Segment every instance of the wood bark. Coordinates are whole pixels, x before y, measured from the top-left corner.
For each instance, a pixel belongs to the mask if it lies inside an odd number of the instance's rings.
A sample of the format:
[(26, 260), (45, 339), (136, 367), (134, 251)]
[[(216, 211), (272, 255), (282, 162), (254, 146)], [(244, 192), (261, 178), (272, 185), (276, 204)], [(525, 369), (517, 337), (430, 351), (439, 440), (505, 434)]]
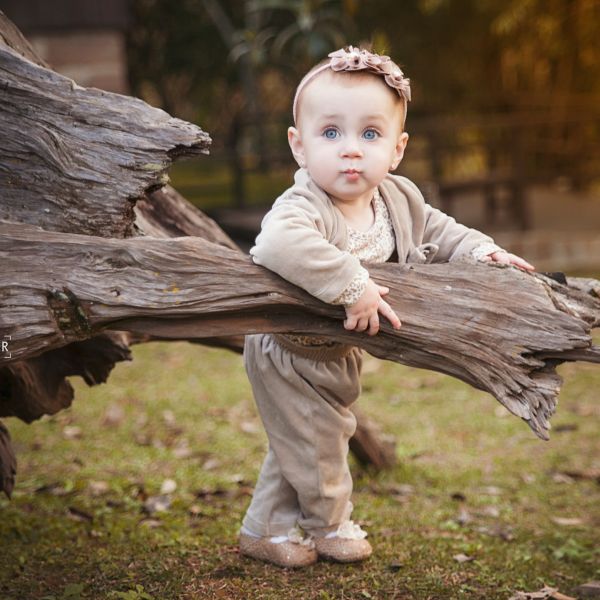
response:
[(128, 237), (136, 234), (132, 227), (135, 202), (145, 196), (146, 191), (163, 186), (168, 180), (167, 171), (175, 157), (209, 152), (210, 137), (198, 127), (175, 118), (137, 99), (79, 86), (69, 79), (26, 59), (15, 50), (0, 44), (0, 126), (3, 142), (0, 146), (0, 218), (9, 221), (37, 225), (48, 230), (79, 233), (107, 237)]
[(374, 279), (390, 287), (390, 303), (404, 321), (399, 332), (385, 324), (377, 337), (343, 330), (344, 309), (324, 304), (233, 250), (198, 238), (142, 238), (118, 240), (45, 231), (29, 226), (0, 223), (0, 253), (4, 254), (7, 268), (0, 274), (1, 310), (0, 333), (11, 336), (12, 361), (23, 360), (107, 330), (122, 330), (168, 338), (197, 338), (265, 332), (293, 332), (330, 336), (340, 342), (357, 344), (377, 357), (447, 373), (491, 393), (514, 414), (524, 419), (538, 436), (547, 440), (550, 417), (555, 409), (560, 382), (555, 366), (566, 360), (600, 361), (600, 349), (592, 344), (590, 329), (600, 324), (600, 299), (546, 277), (494, 265), (463, 263), (431, 265), (371, 265), (369, 269)]

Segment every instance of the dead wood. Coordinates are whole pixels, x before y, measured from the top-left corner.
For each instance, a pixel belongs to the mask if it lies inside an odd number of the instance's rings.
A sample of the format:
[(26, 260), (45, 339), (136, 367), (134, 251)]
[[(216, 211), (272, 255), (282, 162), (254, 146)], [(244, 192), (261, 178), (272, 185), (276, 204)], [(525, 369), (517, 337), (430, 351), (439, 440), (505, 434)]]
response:
[(106, 381), (116, 362), (131, 360), (128, 335), (120, 332), (105, 332), (94, 337), (52, 349), (39, 356), (33, 357), (23, 361), (15, 361), (0, 369), (0, 417), (14, 416), (29, 423), (45, 414), (53, 414), (71, 405), (74, 395), (73, 389), (66, 377), (77, 375), (82, 377), (88, 385), (95, 385)]
[(10, 435), (8, 430), (2, 422), (0, 422), (0, 492), (4, 492), (10, 499), (14, 485), (17, 465), (13, 448), (12, 448)]
[(79, 86), (69, 79), (26, 59), (10, 47), (0, 44), (0, 126), (3, 142), (0, 146), (0, 218), (9, 221), (37, 225), (47, 230), (83, 233), (106, 237), (127, 237), (135, 234), (132, 228), (134, 203), (145, 196), (146, 191), (160, 187), (168, 181), (167, 171), (176, 156), (206, 153), (211, 139), (199, 127), (178, 119), (137, 99)]
[(403, 320), (403, 327), (395, 333), (387, 324), (375, 338), (342, 329), (343, 309), (323, 303), (252, 262), (240, 253), (198, 238), (155, 239), (145, 238), (119, 240), (50, 232), (5, 223), (0, 225), (0, 251), (6, 258), (7, 270), (0, 273), (0, 289), (5, 291), (0, 301), (0, 333), (11, 335), (12, 360), (22, 360), (108, 330), (123, 330), (181, 339), (237, 335), (265, 331), (290, 331), (331, 336), (338, 341), (357, 344), (375, 356), (450, 374), (492, 394), (513, 413), (523, 418), (540, 438), (548, 439), (549, 419), (555, 408), (561, 381), (554, 368), (565, 360), (600, 361), (600, 349), (593, 346), (589, 331), (600, 323), (600, 302), (591, 295), (538, 275), (531, 275), (512, 268), (467, 263), (409, 266), (385, 264), (369, 266), (374, 278), (390, 287), (390, 302)]

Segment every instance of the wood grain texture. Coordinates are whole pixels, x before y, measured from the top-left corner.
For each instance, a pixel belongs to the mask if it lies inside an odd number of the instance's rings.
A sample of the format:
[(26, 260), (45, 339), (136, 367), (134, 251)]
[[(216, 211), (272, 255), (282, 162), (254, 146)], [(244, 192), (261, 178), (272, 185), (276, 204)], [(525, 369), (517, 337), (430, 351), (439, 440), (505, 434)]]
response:
[(550, 417), (555, 409), (561, 381), (554, 368), (564, 360), (600, 361), (600, 350), (593, 346), (589, 331), (600, 323), (600, 301), (591, 294), (560, 284), (541, 275), (533, 275), (508, 267), (469, 263), (426, 265), (371, 265), (369, 269), (374, 279), (390, 287), (390, 303), (404, 322), (399, 332), (385, 324), (376, 337), (343, 330), (344, 309), (324, 304), (233, 250), (198, 238), (143, 238), (119, 240), (43, 231), (29, 226), (1, 223), (0, 228), (0, 252), (8, 269), (0, 273), (0, 334), (11, 335), (12, 360), (21, 360), (107, 330), (123, 330), (169, 338), (210, 338), (259, 332), (295, 332), (331, 336), (340, 342), (355, 343), (377, 357), (447, 373), (492, 394), (513, 413), (526, 420), (537, 435), (547, 440)]
[(0, 45), (0, 130), (3, 134), (0, 149), (0, 219), (40, 226), (47, 230), (120, 238), (135, 235), (132, 225), (134, 204), (145, 196), (146, 191), (162, 187), (168, 179), (167, 172), (175, 157), (209, 152), (210, 137), (197, 126), (172, 117), (138, 99), (79, 86), (71, 80), (28, 60), (6, 45)]

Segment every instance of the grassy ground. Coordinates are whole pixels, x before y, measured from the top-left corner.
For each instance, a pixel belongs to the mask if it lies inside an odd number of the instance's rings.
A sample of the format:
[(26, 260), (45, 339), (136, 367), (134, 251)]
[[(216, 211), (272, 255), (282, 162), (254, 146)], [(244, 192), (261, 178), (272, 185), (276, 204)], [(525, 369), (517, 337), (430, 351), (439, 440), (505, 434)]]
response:
[[(399, 465), (383, 475), (364, 472), (353, 462), (355, 518), (368, 528), (376, 552), (368, 562), (358, 565), (319, 564), (301, 572), (289, 572), (238, 557), (235, 538), (266, 445), (239, 356), (186, 343), (154, 343), (134, 348), (134, 362), (118, 365), (107, 384), (91, 389), (75, 379), (77, 398), (72, 408), (30, 425), (7, 419), (19, 457), (18, 481), (12, 501), (0, 499), (0, 599), (123, 598), (127, 599), (218, 598), (262, 599), (469, 598), (508, 598), (516, 590), (537, 590), (546, 584), (571, 594), (577, 585), (600, 577), (600, 484), (589, 471), (600, 471), (599, 403), (600, 369), (585, 365), (564, 365), (561, 371), (566, 380), (550, 443), (538, 441), (523, 422), (507, 414), (494, 399), (455, 380), (437, 374), (367, 359), (361, 407), (397, 438)], [(167, 510), (153, 513), (151, 508), (167, 479), (175, 482)], [(461, 553), (473, 559), (463, 563), (453, 558)]]

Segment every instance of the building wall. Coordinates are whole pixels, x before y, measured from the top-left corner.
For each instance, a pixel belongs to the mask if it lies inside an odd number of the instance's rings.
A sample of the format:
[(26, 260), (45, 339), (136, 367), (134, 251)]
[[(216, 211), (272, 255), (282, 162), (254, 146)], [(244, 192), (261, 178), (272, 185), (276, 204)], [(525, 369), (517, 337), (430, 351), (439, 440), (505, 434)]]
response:
[(80, 85), (86, 87), (94, 87), (113, 92), (128, 94), (129, 90), (127, 78), (125, 44), (125, 37), (122, 32), (115, 30), (88, 30), (84, 31), (68, 31), (33, 34), (27, 37), (38, 54), (56, 71), (74, 80)]

